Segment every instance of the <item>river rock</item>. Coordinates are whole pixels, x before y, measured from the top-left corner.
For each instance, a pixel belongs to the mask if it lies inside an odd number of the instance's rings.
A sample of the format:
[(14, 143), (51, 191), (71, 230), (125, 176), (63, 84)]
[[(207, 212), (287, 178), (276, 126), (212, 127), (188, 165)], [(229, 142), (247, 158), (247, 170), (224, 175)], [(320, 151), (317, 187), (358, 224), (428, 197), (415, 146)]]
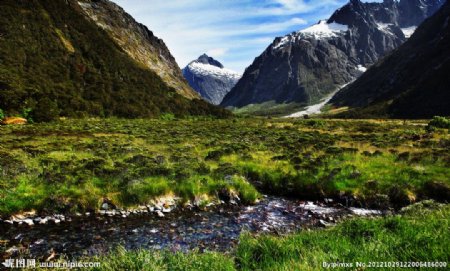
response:
[(47, 221), (50, 223), (56, 224), (60, 224), (61, 220), (57, 218), (51, 217), (53, 218), (51, 218)]
[(159, 210), (158, 210), (155, 212), (158, 217), (161, 218), (165, 217), (165, 215), (163, 214), (164, 213)]
[(321, 219), (320, 219), (318, 223), (318, 226), (324, 227), (328, 227), (332, 225), (331, 224)]
[(113, 206), (108, 203), (109, 202), (104, 202), (101, 206), (101, 210), (107, 210), (114, 209)]
[(14, 246), (10, 248), (5, 251), (6, 253), (10, 254), (14, 254), (19, 252), (19, 248), (18, 248), (15, 246)]
[(25, 219), (24, 218), (23, 223), (28, 225), (29, 226), (34, 226), (34, 223), (32, 219)]

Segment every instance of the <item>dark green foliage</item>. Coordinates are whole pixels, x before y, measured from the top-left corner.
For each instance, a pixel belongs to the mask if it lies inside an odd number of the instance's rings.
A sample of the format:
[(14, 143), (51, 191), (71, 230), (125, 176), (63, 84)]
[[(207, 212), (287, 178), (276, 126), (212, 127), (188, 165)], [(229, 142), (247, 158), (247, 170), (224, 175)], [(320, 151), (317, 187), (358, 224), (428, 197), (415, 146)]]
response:
[(435, 199), (442, 202), (450, 202), (450, 185), (442, 182), (433, 181), (429, 181), (425, 183), (423, 190), (424, 196)]
[(196, 115), (206, 115), (227, 116), (228, 112), (208, 104), (200, 100), (191, 101), (177, 94), (175, 90), (167, 86), (154, 72), (141, 67), (124, 53), (105, 32), (92, 22), (86, 19), (75, 1), (53, 0), (5, 0), (0, 2), (0, 108), (11, 114), (19, 114), (24, 107), (32, 110), (32, 116), (35, 121), (48, 121), (60, 116), (78, 117), (87, 116), (117, 116), (129, 118), (142, 117), (156, 117), (165, 113), (171, 113), (177, 116)]
[(26, 119), (28, 123), (33, 123), (34, 121), (32, 117), (32, 115), (33, 109), (29, 108), (24, 108), (22, 111), (21, 116)]
[(5, 117), (4, 113), (2, 109), (0, 109), (0, 120), (1, 120)]
[(450, 129), (450, 119), (444, 117), (436, 116), (428, 123), (426, 130), (427, 128), (427, 131), (432, 131), (437, 128)]
[(160, 117), (161, 120), (166, 120), (171, 121), (169, 120), (174, 120), (175, 118), (174, 114), (170, 113), (164, 113), (166, 114), (162, 114)]
[(43, 97), (43, 98), (37, 101), (37, 105), (36, 106), (32, 112), (31, 117), (32, 115), (33, 119), (39, 122), (46, 122), (51, 121), (55, 119), (59, 116), (60, 112), (60, 111), (56, 102), (47, 97)]

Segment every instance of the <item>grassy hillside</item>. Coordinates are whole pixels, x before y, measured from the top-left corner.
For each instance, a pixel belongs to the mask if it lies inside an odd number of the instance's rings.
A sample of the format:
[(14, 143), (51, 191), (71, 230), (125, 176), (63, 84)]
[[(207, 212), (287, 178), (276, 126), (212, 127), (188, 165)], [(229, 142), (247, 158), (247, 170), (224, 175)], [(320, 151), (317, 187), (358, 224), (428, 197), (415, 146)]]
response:
[(81, 14), (78, 6), (74, 1), (54, 0), (5, 0), (0, 2), (0, 109), (11, 115), (25, 112), (36, 121), (46, 121), (59, 116), (78, 117), (88, 115), (94, 116), (153, 117), (166, 113), (172, 113), (176, 115), (213, 115), (226, 116), (227, 112), (199, 100), (190, 101), (177, 94), (174, 89), (170, 88), (153, 72), (141, 66), (120, 49), (105, 32)]

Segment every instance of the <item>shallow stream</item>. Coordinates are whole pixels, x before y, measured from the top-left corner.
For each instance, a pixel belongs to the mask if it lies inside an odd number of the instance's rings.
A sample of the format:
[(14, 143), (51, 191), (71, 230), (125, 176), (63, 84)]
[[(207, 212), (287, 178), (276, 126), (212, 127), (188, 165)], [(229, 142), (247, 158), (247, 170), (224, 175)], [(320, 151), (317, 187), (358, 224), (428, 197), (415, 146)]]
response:
[(217, 206), (207, 211), (194, 211), (180, 210), (171, 212), (160, 218), (152, 214), (131, 216), (122, 218), (104, 216), (74, 217), (67, 221), (58, 224), (50, 225), (18, 226), (0, 222), (0, 244), (3, 258), (13, 257), (24, 253), (31, 257), (38, 259), (44, 259), (53, 254), (60, 255), (66, 255), (69, 259), (85, 256), (98, 255), (109, 251), (120, 244), (127, 249), (166, 249), (174, 251), (185, 251), (193, 249), (229, 252), (238, 242), (241, 232), (248, 231), (255, 233), (269, 232), (275, 234), (283, 234), (313, 227), (327, 227), (346, 217), (353, 216), (382, 215), (380, 211), (344, 207), (330, 203), (316, 203), (273, 197), (265, 197), (259, 203), (253, 206)]

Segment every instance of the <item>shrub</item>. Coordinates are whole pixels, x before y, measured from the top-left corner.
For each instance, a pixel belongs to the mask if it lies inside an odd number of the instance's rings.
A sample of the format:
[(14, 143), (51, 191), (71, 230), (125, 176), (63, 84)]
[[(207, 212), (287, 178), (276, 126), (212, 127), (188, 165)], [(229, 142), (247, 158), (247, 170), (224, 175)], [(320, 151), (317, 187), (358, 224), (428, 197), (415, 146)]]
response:
[(321, 120), (313, 119), (306, 118), (309, 119), (306, 122), (306, 126), (317, 128), (323, 128), (325, 125), (326, 124), (325, 121)]
[(450, 119), (449, 119), (445, 117), (436, 116), (428, 123), (427, 130), (428, 131), (432, 131), (436, 128), (439, 128), (450, 129)]
[(170, 191), (169, 181), (163, 177), (150, 177), (140, 181), (136, 181), (129, 185), (127, 189), (128, 199), (123, 199), (127, 202), (132, 203), (143, 203), (147, 202), (153, 198), (158, 196), (162, 196)]
[(59, 111), (58, 106), (56, 102), (46, 97), (39, 100), (39, 101), (35, 109), (36, 110), (33, 110), (31, 115), (33, 119), (34, 120), (38, 122), (46, 122), (54, 120), (59, 116)]
[(241, 199), (244, 204), (254, 204), (260, 196), (259, 192), (256, 189), (253, 185), (248, 182), (245, 178), (238, 176), (234, 176), (232, 180), (233, 181), (233, 185), (238, 192)]
[(1, 120), (5, 117), (4, 113), (2, 109), (0, 109), (0, 120)]
[(33, 123), (32, 112), (33, 111), (32, 108), (24, 108), (22, 111), (22, 112), (21, 116), (26, 119), (27, 119), (28, 123)]
[(161, 120), (165, 120), (170, 121), (175, 119), (175, 115), (171, 113), (164, 113), (166, 114), (162, 114), (160, 117)]

